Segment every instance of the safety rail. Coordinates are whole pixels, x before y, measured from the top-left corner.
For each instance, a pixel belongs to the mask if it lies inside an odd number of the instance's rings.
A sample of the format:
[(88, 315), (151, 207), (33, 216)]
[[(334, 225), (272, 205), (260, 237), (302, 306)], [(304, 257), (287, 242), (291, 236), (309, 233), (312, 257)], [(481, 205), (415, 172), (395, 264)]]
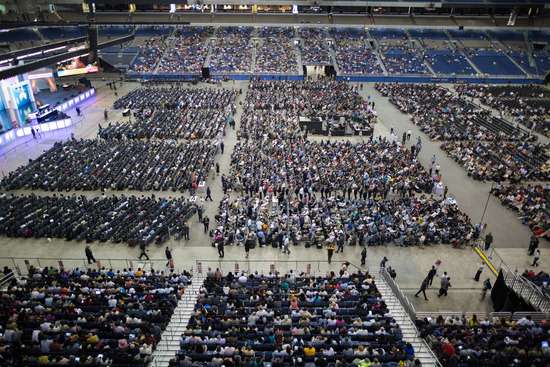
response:
[(498, 271), (502, 271), (506, 285), (533, 307), (542, 312), (550, 312), (550, 295), (546, 293), (543, 289), (522, 276), (517, 269), (512, 270), (510, 267), (502, 258), (494, 248), (489, 249), (487, 252), (483, 249), (484, 245), (480, 242), (476, 243), (474, 248), (482, 258), (489, 265), (494, 267)]
[(266, 274), (270, 272), (286, 273), (290, 271), (302, 272), (308, 275), (315, 275), (326, 274), (331, 271), (338, 271), (344, 264), (356, 271), (368, 271), (367, 267), (361, 267), (346, 261), (332, 261), (330, 265), (328, 261), (318, 260), (282, 260), (274, 259), (258, 260), (238, 259), (234, 260), (226, 259), (197, 259), (195, 267), (198, 274), (206, 274), (210, 268), (214, 272), (217, 268), (224, 273), (231, 272), (238, 273), (242, 271), (249, 272), (256, 271), (260, 273)]
[(13, 272), (11, 272), (0, 279), (0, 288), (4, 287), (4, 286), (10, 282), (15, 279), (15, 273)]
[(389, 274), (385, 268), (381, 267), (379, 273), (386, 282), (392, 291), (395, 296), (400, 302), (406, 312), (413, 321), (416, 316), (416, 312), (414, 306), (405, 295), (395, 281)]
[[(0, 257), (0, 266), (6, 266), (13, 269), (17, 275), (26, 275), (31, 267), (37, 268), (52, 267), (59, 269), (72, 269), (77, 268), (84, 269), (93, 268), (100, 269), (103, 267), (116, 270), (140, 268), (146, 270), (161, 270), (170, 269), (166, 259), (153, 259), (145, 260), (122, 258), (96, 258), (94, 263), (88, 263), (87, 258), (67, 258), (53, 257), (49, 258), (45, 257), (36, 258), (30, 257)], [(188, 271), (192, 273), (193, 269), (182, 267), (174, 266), (173, 270), (176, 272)]]
[(417, 345), (415, 352), (419, 353), (422, 352), (426, 352), (430, 354), (437, 367), (443, 367), (437, 356), (425, 340), (421, 337), (417, 327), (416, 326), (416, 316), (417, 314), (414, 307), (401, 290), (395, 281), (390, 275), (385, 267), (381, 267), (379, 271), (380, 276), (381, 276), (401, 305), (405, 311), (409, 318), (410, 324), (413, 329), (415, 335), (414, 340)]
[(419, 319), (443, 317), (444, 319), (448, 317), (460, 317), (470, 318), (475, 315), (479, 320), (488, 319), (497, 319), (518, 320), (529, 317), (534, 321), (550, 320), (550, 313), (540, 312), (491, 312), (487, 313), (482, 311), (478, 312), (465, 312), (443, 311), (438, 311), (436, 312), (417, 312), (416, 317)]

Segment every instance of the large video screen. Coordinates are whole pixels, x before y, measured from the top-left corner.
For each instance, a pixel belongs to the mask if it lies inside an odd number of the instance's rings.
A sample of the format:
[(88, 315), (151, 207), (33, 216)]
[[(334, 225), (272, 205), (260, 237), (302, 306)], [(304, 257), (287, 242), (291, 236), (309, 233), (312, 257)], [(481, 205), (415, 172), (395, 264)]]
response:
[(57, 69), (57, 73), (59, 77), (75, 75), (93, 73), (98, 72), (98, 68), (97, 63), (91, 64), (87, 64), (87, 55), (84, 55), (67, 60), (58, 64)]
[(34, 108), (32, 96), (32, 90), (28, 81), (25, 81), (20, 83), (10, 86), (11, 97), (15, 107), (15, 111), (18, 116), (19, 120), (22, 124), (26, 122), (28, 114), (33, 112)]

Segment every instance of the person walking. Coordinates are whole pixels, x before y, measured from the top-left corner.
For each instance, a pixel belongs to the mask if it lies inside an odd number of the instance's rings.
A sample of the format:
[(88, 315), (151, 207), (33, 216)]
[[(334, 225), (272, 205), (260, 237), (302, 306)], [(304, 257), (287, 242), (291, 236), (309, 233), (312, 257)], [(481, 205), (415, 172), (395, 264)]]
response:
[(441, 287), (439, 291), (438, 297), (445, 296), (447, 296), (449, 287), (451, 287), (450, 281), (450, 277), (444, 276), (441, 279)]
[(485, 245), (485, 251), (488, 251), (493, 241), (493, 237), (491, 232), (489, 232), (485, 237), (484, 243)]
[(367, 250), (366, 246), (364, 247), (363, 248), (361, 252), (361, 266), (364, 266), (366, 264)]
[(190, 239), (189, 234), (190, 230), (189, 226), (185, 221), (183, 224), (182, 230), (183, 236), (185, 240), (189, 240)]
[(419, 294), (422, 293), (426, 301), (428, 301), (428, 299), (425, 292), (428, 287), (429, 281), (428, 277), (426, 277), (422, 282), (419, 290), (415, 295), (415, 297), (418, 297)]
[(384, 256), (380, 264), (381, 269), (382, 268), (386, 268), (385, 267), (388, 260), (387, 257)]
[(290, 241), (290, 239), (288, 235), (286, 233), (283, 237), (283, 242), (282, 251), (285, 255), (286, 254), (290, 255), (291, 252), (289, 247)]
[(531, 257), (533, 255), (535, 250), (537, 249), (539, 245), (539, 241), (537, 237), (533, 234), (530, 239), (529, 247), (528, 249), (528, 253)]
[(197, 209), (197, 215), (200, 223), (201, 222), (202, 224), (203, 220), (203, 210), (202, 206), (199, 206)]
[(205, 216), (203, 220), (204, 232), (205, 234), (208, 233), (209, 228), (209, 224), (210, 220), (209, 220), (208, 216)]
[(540, 254), (540, 249), (537, 248), (534, 252), (533, 257), (534, 255), (532, 266), (538, 267), (539, 266)]
[(87, 260), (88, 264), (95, 263), (96, 263), (96, 261), (93, 255), (91, 248), (88, 246), (86, 246), (85, 249), (85, 253)]
[(223, 237), (221, 234), (221, 233), (216, 236), (216, 240), (217, 246), (218, 254), (220, 258), (224, 258), (224, 242)]
[(492, 289), (492, 286), (489, 278), (488, 278), (483, 282), (483, 286), (481, 296), (482, 296), (481, 299), (483, 299), (486, 297), (486, 293), (491, 289)]
[(427, 275), (428, 283), (428, 287), (432, 285), (433, 281), (434, 278), (437, 273), (437, 269), (436, 268), (433, 264), (432, 267), (429, 271)]
[(172, 254), (171, 249), (167, 246), (165, 249), (165, 255), (167, 260), (166, 267), (169, 267), (172, 271), (174, 267)]
[(31, 131), (33, 138), (33, 139), (37, 139), (36, 136), (36, 132), (33, 127), (31, 127)]
[(139, 257), (140, 261), (144, 256), (148, 261), (149, 259), (149, 257), (147, 253), (146, 252), (146, 244), (142, 242), (139, 246), (141, 251)]
[(211, 190), (209, 186), (207, 186), (206, 192), (206, 196), (205, 200), (208, 200), (213, 201), (212, 197), (211, 196)]
[(482, 262), (478, 268), (478, 269), (474, 277), (474, 279), (477, 283), (480, 279), (480, 277), (484, 269), (484, 263)]
[(336, 247), (334, 243), (332, 242), (328, 244), (327, 247), (328, 263), (331, 264), (332, 257)]
[(220, 166), (218, 162), (216, 162), (215, 167), (216, 176), (218, 176), (220, 172)]
[(107, 120), (108, 118), (108, 110), (106, 109), (104, 109), (104, 120)]
[(221, 155), (222, 154), (224, 154), (224, 144), (223, 140), (220, 144)]
[(340, 253), (341, 252), (343, 253), (345, 241), (345, 235), (343, 232), (339, 232), (337, 238), (337, 248), (336, 253)]
[(251, 240), (250, 236), (247, 236), (244, 243), (245, 254), (246, 252), (245, 258), (249, 259), (249, 253), (251, 246)]

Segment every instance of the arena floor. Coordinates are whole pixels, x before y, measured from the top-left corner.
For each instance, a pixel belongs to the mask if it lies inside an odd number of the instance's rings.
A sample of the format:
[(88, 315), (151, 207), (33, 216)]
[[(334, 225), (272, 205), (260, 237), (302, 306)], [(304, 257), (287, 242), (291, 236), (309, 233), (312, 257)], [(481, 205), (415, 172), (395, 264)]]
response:
[[(408, 296), (414, 294), (433, 263), (438, 259), (443, 261), (439, 271), (447, 271), (451, 278), (452, 287), (448, 297), (440, 299), (436, 296), (439, 281), (434, 282), (433, 290), (428, 293), (429, 301), (411, 297), (418, 311), (493, 311), (487, 301), (480, 301), (481, 283), (474, 282), (473, 277), (480, 262), (479, 256), (470, 249), (454, 249), (447, 245), (408, 248), (389, 245), (368, 249), (367, 266), (375, 272), (383, 256), (388, 256), (390, 266), (396, 269), (398, 283)], [(379, 119), (375, 127), (375, 135), (389, 136), (390, 129), (394, 128), (398, 136), (410, 129), (413, 135), (411, 142), (416, 142), (416, 137), (421, 136), (423, 147), (419, 158), (426, 167), (434, 153), (441, 168), (444, 183), (448, 186), (450, 195), (455, 197), (463, 211), (470, 216), (472, 223), (478, 223), (482, 215), (491, 185), (470, 179), (463, 168), (446, 156), (437, 143), (432, 142), (411, 123), (408, 117), (400, 112), (375, 90), (373, 84), (365, 84), (362, 93), (375, 101)], [(26, 163), (29, 158), (35, 158), (59, 140), (69, 139), (73, 132), (76, 138), (94, 138), (98, 130), (98, 123), (105, 125), (103, 114), (105, 108), (110, 110), (109, 121), (125, 120), (120, 111), (111, 111), (116, 96), (99, 78), (94, 84), (97, 91), (95, 99), (81, 107), (83, 117), (77, 117), (74, 110), (69, 112), (75, 123), (71, 128), (49, 133), (37, 140), (30, 138), (22, 142), (0, 157), (0, 174), (4, 174)], [(527, 254), (527, 247), (531, 233), (519, 220), (514, 213), (501, 205), (494, 197), (490, 196), (484, 221), (495, 238), (494, 245), (496, 252), (507, 264), (521, 272), (530, 266), (532, 260)], [(64, 259), (65, 266), (83, 266), (84, 244), (59, 240), (17, 239), (2, 237), (0, 241), (0, 266), (13, 265), (12, 257), (21, 258), (18, 263), (23, 265), (23, 259), (50, 258), (50, 261), (42, 261), (41, 265), (57, 265), (57, 259)], [(193, 268), (200, 259), (203, 267), (222, 267), (226, 270), (234, 270), (235, 260), (245, 261), (243, 247), (226, 247), (226, 255), (223, 263), (219, 263), (217, 254), (196, 216), (190, 222), (190, 241), (169, 241), (168, 246), (172, 248), (177, 268)], [(272, 248), (257, 248), (251, 251), (248, 267), (252, 270), (268, 270), (272, 260), (287, 261), (278, 270), (298, 269), (303, 270), (309, 262), (314, 270), (328, 270), (328, 264), (316, 262), (326, 260), (326, 251), (293, 246), (291, 255), (284, 255)], [(92, 243), (91, 247), (97, 259), (103, 259), (103, 266), (124, 267), (129, 265), (128, 259), (133, 259), (132, 266), (137, 267), (143, 265), (142, 261), (135, 260), (140, 250), (121, 244)], [(206, 215), (213, 219), (222, 195), (220, 179), (213, 170), (207, 183), (212, 189), (213, 202), (204, 202)], [(236, 142), (236, 131), (229, 128), (225, 140), (225, 154), (216, 156), (222, 174), (229, 171), (230, 154)], [(359, 265), (360, 248), (346, 248), (344, 254), (335, 254), (334, 261), (348, 261)], [(179, 196), (184, 194), (169, 192), (114, 192), (107, 191), (106, 195), (117, 194), (154, 195), (162, 197)], [(244, 99), (248, 82), (224, 82), (222, 87), (242, 89), (243, 93), (237, 98), (237, 105)], [(542, 261), (538, 270), (550, 271), (550, 264), (544, 260), (549, 247), (548, 242), (541, 240)], [(164, 248), (151, 245), (148, 252), (151, 259), (164, 259)], [(138, 83), (126, 83), (117, 91), (120, 96), (137, 87)], [(242, 108), (238, 105), (236, 119), (238, 130)], [(100, 192), (78, 192), (88, 196), (101, 195)], [(481, 278), (490, 277), (495, 280), (487, 268)], [(332, 269), (337, 269), (340, 265), (333, 262)]]

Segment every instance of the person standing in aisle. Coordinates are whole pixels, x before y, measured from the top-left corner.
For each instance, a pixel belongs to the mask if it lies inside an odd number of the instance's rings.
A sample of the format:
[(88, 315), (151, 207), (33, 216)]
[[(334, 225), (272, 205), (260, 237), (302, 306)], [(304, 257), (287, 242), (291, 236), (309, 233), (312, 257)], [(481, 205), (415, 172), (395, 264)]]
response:
[(185, 222), (184, 221), (182, 228), (182, 230), (183, 236), (185, 240), (189, 240), (190, 239), (189, 234), (190, 230), (189, 225)]
[(93, 255), (91, 248), (88, 246), (86, 246), (85, 249), (85, 253), (87, 260), (88, 264), (95, 263), (96, 261)]
[(363, 248), (361, 252), (361, 266), (364, 266), (366, 264), (367, 250), (366, 246), (364, 247)]
[(203, 220), (204, 230), (205, 235), (207, 233), (208, 233), (209, 228), (209, 224), (210, 220), (209, 220), (208, 216), (205, 216)]
[(487, 278), (483, 283), (483, 285), (481, 297), (483, 300), (486, 296), (486, 294), (491, 288), (492, 290), (492, 286), (489, 278)]
[(474, 279), (477, 283), (480, 279), (480, 277), (484, 269), (484, 263), (481, 263), (474, 277)]
[(422, 293), (426, 301), (428, 301), (428, 299), (425, 292), (428, 287), (429, 281), (428, 277), (426, 277), (422, 282), (419, 290), (415, 295), (415, 297), (418, 297), (419, 294)]
[(165, 249), (165, 255), (167, 260), (166, 267), (169, 267), (172, 271), (174, 267), (172, 254), (171, 249), (167, 246)]
[(436, 265), (432, 265), (432, 267), (429, 271), (427, 275), (428, 283), (428, 287), (432, 285), (434, 277), (435, 277), (437, 273), (437, 270), (435, 266)]
[(334, 243), (332, 242), (330, 242), (327, 246), (328, 263), (331, 264), (332, 257), (334, 253), (336, 247)]
[(208, 200), (213, 201), (212, 197), (211, 196), (211, 190), (209, 186), (207, 186), (206, 192), (206, 196), (205, 200)]
[(141, 251), (139, 257), (140, 261), (144, 256), (148, 261), (149, 259), (149, 257), (147, 253), (146, 252), (146, 244), (142, 242), (141, 244), (140, 242), (140, 249)]
[(538, 267), (539, 266), (540, 254), (540, 249), (537, 248), (534, 252), (533, 257), (534, 255), (532, 266)]
[(485, 237), (485, 251), (488, 251), (493, 241), (493, 237), (491, 232), (489, 232)]
[(438, 297), (445, 296), (447, 296), (449, 287), (451, 287), (450, 281), (450, 277), (446, 276), (442, 276), (444, 277), (441, 277), (441, 287), (439, 291)]

